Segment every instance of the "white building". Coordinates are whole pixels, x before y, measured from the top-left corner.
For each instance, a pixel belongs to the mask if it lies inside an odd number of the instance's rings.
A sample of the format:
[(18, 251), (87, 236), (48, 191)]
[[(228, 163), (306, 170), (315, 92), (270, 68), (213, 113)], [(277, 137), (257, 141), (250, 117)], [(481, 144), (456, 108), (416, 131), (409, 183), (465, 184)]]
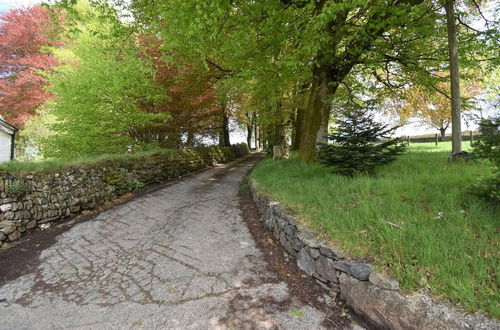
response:
[(0, 118), (0, 162), (4, 162), (9, 161), (14, 159), (14, 147), (15, 135), (18, 130), (17, 128), (9, 124)]

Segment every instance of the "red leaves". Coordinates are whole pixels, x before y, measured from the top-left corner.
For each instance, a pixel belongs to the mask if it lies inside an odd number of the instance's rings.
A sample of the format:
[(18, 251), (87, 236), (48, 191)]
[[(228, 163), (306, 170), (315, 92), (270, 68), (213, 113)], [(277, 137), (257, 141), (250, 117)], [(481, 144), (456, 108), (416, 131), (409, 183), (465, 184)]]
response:
[(165, 134), (167, 141), (171, 141), (172, 146), (177, 146), (181, 144), (179, 139), (181, 135), (188, 133), (207, 134), (207, 127), (218, 126), (220, 109), (216, 104), (217, 100), (213, 86), (213, 77), (199, 61), (193, 61), (189, 64), (182, 65), (168, 62), (163, 59), (163, 51), (161, 47), (161, 41), (153, 35), (142, 35), (138, 43), (143, 51), (142, 56), (149, 59), (154, 66), (156, 84), (166, 91), (169, 99), (158, 103), (153, 108), (148, 110), (154, 112), (168, 112), (171, 116), (170, 120), (160, 129), (163, 133), (158, 132), (159, 136)]
[(27, 9), (14, 9), (0, 16), (0, 113), (15, 125), (23, 126), (24, 121), (35, 114), (36, 108), (50, 98), (51, 94), (43, 90), (47, 83), (45, 78), (39, 73), (50, 71), (53, 66), (57, 65), (57, 60), (48, 53), (47, 47), (56, 47), (61, 43), (55, 37), (60, 29), (63, 19), (62, 15), (55, 16), (47, 9), (40, 6), (34, 6)]

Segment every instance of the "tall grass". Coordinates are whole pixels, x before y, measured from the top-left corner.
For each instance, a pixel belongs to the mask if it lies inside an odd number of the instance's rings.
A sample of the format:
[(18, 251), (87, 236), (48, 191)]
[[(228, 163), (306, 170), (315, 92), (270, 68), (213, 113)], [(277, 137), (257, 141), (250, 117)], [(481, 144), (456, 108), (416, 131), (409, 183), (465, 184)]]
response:
[(294, 210), (304, 219), (304, 226), (324, 234), (326, 238), (354, 257), (366, 258), (385, 271), (393, 274), (399, 280), (404, 292), (424, 291), (460, 304), (470, 311), (481, 310), (496, 318), (500, 316), (498, 291), (499, 273), (499, 248), (498, 231), (500, 223), (500, 210), (466, 194), (463, 190), (479, 177), (491, 173), (491, 163), (481, 161), (457, 164), (448, 164), (447, 157), (451, 148), (449, 143), (443, 143), (437, 147), (430, 143), (412, 145), (408, 152), (391, 165), (381, 168), (375, 177), (362, 176), (354, 178), (344, 177), (331, 173), (330, 169), (318, 164), (299, 164), (295, 158), (280, 161), (264, 160), (254, 170), (251, 175), (269, 194)]
[(168, 154), (174, 152), (174, 149), (161, 149), (159, 148), (145, 151), (123, 154), (106, 154), (90, 157), (82, 157), (71, 160), (60, 160), (56, 159), (52, 160), (32, 161), (15, 161), (0, 163), (0, 171), (11, 172), (47, 171), (55, 171), (69, 166), (90, 164), (101, 161), (108, 160), (124, 160), (142, 157), (151, 154), (163, 153)]

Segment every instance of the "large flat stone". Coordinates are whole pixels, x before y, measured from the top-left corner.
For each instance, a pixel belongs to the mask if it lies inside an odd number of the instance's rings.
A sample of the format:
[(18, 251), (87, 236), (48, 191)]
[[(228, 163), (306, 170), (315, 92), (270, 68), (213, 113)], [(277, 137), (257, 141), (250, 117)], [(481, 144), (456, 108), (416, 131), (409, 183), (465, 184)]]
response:
[(342, 253), (330, 247), (324, 246), (320, 246), (320, 253), (329, 258), (336, 259), (343, 259), (343, 257)]
[(320, 256), (318, 259), (315, 264), (316, 268), (316, 272), (321, 276), (331, 282), (338, 283), (338, 279), (336, 274), (336, 270), (334, 266), (334, 261), (324, 256)]
[(367, 281), (361, 281), (346, 274), (341, 274), (340, 281), (341, 298), (357, 313), (361, 315), (373, 326), (380, 329), (407, 329), (411, 330), (432, 329), (438, 330), (465, 329), (499, 329), (499, 323), (477, 315), (466, 315), (444, 304), (438, 303), (423, 295), (416, 295), (405, 297), (396, 291), (383, 289)]
[(5, 227), (0, 230), (6, 235), (8, 235), (14, 232), (16, 229), (15, 225), (12, 225)]
[(392, 277), (388, 275), (377, 272), (371, 272), (369, 276), (369, 282), (373, 284), (378, 286), (383, 289), (392, 290), (398, 291), (400, 289), (398, 281)]
[(302, 248), (299, 252), (297, 256), (297, 263), (300, 269), (301, 269), (305, 272), (310, 276), (314, 275), (315, 269), (315, 262), (313, 258), (308, 254), (306, 248)]
[(0, 229), (3, 228), (8, 227), (14, 225), (14, 222), (6, 220), (7, 221), (0, 221)]
[(305, 245), (312, 248), (318, 248), (322, 245), (323, 241), (321, 241), (318, 235), (314, 233), (306, 231), (301, 231), (297, 233), (297, 238)]
[(363, 281), (367, 281), (372, 268), (371, 264), (361, 262), (349, 261), (338, 261), (333, 264), (335, 268), (343, 272), (353, 276), (358, 279)]

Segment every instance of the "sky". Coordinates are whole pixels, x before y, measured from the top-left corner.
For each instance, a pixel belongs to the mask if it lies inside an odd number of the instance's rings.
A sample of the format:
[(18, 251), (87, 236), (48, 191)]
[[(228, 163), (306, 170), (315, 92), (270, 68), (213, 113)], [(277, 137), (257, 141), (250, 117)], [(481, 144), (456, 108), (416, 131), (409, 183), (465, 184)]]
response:
[(41, 3), (41, 0), (0, 0), (0, 12), (4, 12), (15, 8), (26, 7), (34, 4)]

